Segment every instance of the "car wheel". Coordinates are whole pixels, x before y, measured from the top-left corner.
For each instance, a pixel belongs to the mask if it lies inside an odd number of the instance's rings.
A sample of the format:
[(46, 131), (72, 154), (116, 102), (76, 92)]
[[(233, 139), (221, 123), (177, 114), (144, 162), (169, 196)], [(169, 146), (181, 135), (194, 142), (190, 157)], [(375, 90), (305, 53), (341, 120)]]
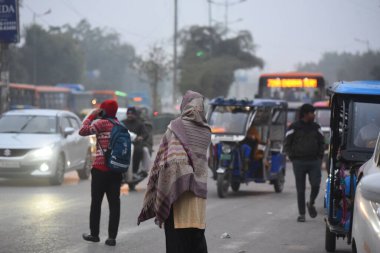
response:
[(92, 162), (92, 156), (90, 152), (87, 152), (86, 157), (85, 163), (83, 169), (77, 170), (78, 175), (81, 180), (85, 180), (89, 178), (91, 174)]
[(336, 248), (336, 234), (330, 231), (330, 230), (327, 224), (326, 224), (325, 241), (325, 248), (327, 252), (334, 252)]
[(282, 171), (277, 175), (277, 179), (274, 180), (273, 185), (274, 183), (274, 188), (276, 193), (281, 193), (283, 191), (284, 187), (285, 178), (284, 171)]
[(54, 175), (51, 179), (50, 177), (50, 184), (53, 185), (60, 185), (62, 184), (64, 180), (65, 168), (65, 163), (64, 159), (62, 155), (61, 154), (58, 158), (56, 166), (56, 170)]

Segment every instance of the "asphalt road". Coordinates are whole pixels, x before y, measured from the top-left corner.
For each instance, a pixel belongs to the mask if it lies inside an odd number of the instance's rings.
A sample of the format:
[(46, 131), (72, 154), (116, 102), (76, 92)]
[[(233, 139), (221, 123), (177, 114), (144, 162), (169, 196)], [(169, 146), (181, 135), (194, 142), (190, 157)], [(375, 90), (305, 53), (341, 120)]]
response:
[[(81, 234), (89, 231), (88, 226), (90, 199), (90, 181), (80, 181), (75, 172), (66, 173), (64, 185), (60, 186), (49, 186), (47, 182), (26, 180), (10, 180), (0, 179), (0, 253), (43, 253), (58, 252), (78, 253), (119, 252), (141, 253), (156, 252), (165, 252), (165, 244), (164, 231), (156, 226), (152, 219), (137, 227), (136, 220), (141, 207), (146, 185), (145, 181), (139, 184), (136, 192), (129, 192), (126, 186), (121, 189), (121, 217), (119, 233), (116, 247), (110, 247), (103, 244), (107, 237), (108, 209), (106, 198), (103, 203), (101, 226), (101, 243), (88, 243), (81, 238)], [(323, 219), (323, 184), (317, 204), (318, 216), (314, 219), (307, 217), (306, 223), (296, 223), (297, 209), (295, 187), (290, 163), (287, 169), (285, 190), (279, 194), (275, 193), (272, 185), (252, 183), (248, 185), (243, 185), (238, 193), (230, 193), (226, 199), (218, 199), (215, 182), (210, 178), (208, 184), (207, 221), (206, 236), (209, 253), (241, 253), (245, 252), (260, 253), (294, 253), (303, 252), (314, 253), (325, 252), (324, 247), (325, 226)], [(337, 241), (337, 252), (351, 252), (350, 248), (343, 239)], [(222, 233), (227, 233), (231, 238), (221, 239)]]

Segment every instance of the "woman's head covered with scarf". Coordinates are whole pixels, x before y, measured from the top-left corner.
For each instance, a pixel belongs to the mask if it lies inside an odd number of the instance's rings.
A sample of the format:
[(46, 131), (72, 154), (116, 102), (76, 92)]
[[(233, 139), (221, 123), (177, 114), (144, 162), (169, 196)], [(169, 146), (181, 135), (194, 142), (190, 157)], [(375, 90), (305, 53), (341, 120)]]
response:
[(206, 126), (207, 126), (205, 115), (204, 104), (204, 96), (199, 93), (194, 91), (188, 90), (183, 97), (182, 102), (180, 107), (181, 113), (181, 118), (184, 120), (191, 121), (199, 125)]

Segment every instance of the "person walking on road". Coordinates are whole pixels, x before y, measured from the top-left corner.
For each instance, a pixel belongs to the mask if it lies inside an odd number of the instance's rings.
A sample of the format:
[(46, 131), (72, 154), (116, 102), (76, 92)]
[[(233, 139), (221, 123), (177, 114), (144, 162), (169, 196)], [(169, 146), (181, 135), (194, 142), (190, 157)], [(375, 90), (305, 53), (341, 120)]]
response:
[(205, 235), (205, 220), (207, 189), (207, 178), (208, 168), (206, 154), (211, 141), (211, 131), (205, 120), (204, 97), (195, 91), (186, 91), (181, 104), (181, 115), (170, 123), (166, 132), (162, 138), (157, 155), (150, 173), (142, 210), (138, 218), (138, 224), (151, 218), (155, 218), (156, 224), (165, 229), (166, 253), (207, 253), (207, 246)]
[[(94, 242), (100, 242), (99, 231), (102, 201), (105, 193), (107, 197), (109, 208), (108, 238), (105, 242), (106, 245), (115, 247), (118, 230), (120, 217), (120, 190), (122, 177), (122, 173), (111, 172), (109, 168), (106, 166), (104, 154), (109, 144), (110, 133), (113, 127), (113, 123), (106, 118), (111, 118), (117, 121), (116, 114), (118, 107), (116, 100), (105, 100), (100, 106), (100, 108), (93, 111), (88, 118), (84, 120), (82, 127), (78, 133), (83, 136), (94, 135), (95, 133), (98, 142), (95, 161), (93, 161), (91, 173), (92, 178), (91, 185), (91, 198), (90, 221), (90, 234), (83, 234), (82, 236), (84, 240)], [(98, 118), (100, 120), (93, 121)]]
[(308, 175), (311, 188), (310, 196), (309, 200), (306, 204), (310, 217), (314, 218), (318, 215), (315, 206), (315, 200), (317, 197), (319, 192), (321, 180), (321, 167), (324, 150), (324, 137), (320, 125), (314, 122), (315, 118), (315, 108), (310, 104), (303, 104), (300, 109), (300, 119), (290, 125), (286, 133), (284, 148), (285, 153), (287, 154), (293, 165), (293, 169), (295, 177), (299, 215), (297, 219), (298, 222), (305, 222), (305, 199), (306, 175)]

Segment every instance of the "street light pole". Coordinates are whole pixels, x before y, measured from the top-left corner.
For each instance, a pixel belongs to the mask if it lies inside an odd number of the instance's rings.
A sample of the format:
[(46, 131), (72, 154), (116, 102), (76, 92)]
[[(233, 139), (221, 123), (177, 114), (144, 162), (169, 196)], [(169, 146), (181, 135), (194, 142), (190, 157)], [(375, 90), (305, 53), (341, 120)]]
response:
[[(241, 0), (233, 2), (230, 2), (230, 0), (224, 0), (224, 3), (213, 1), (215, 0), (208, 0), (209, 4), (213, 4), (217, 5), (222, 6), (225, 8), (224, 18), (225, 28), (227, 32), (228, 30), (228, 17), (229, 7), (235, 5), (239, 4), (248, 0)], [(210, 12), (211, 8), (209, 5), (209, 12)], [(208, 15), (211, 16), (210, 14)]]
[(369, 40), (365, 40), (357, 38), (355, 38), (355, 41), (360, 42), (358, 43), (366, 44), (368, 52), (370, 51), (370, 45)]
[(176, 102), (177, 84), (177, 39), (178, 19), (178, 0), (174, 0), (174, 36), (173, 41), (174, 39), (173, 46), (173, 102), (173, 106), (175, 106), (177, 101)]
[(37, 82), (37, 65), (36, 48), (37, 50), (36, 39), (37, 36), (36, 31), (36, 20), (39, 16), (40, 17), (50, 14), (52, 11), (53, 10), (49, 9), (43, 13), (39, 14), (33, 12), (33, 29), (35, 30), (32, 30), (33, 44), (32, 58), (33, 62), (32, 61), (33, 75), (33, 84), (35, 85)]
[(208, 10), (209, 14), (208, 12), (209, 18), (208, 16), (209, 20), (209, 26), (211, 29), (212, 25), (212, 4), (211, 0), (207, 0), (208, 4)]

